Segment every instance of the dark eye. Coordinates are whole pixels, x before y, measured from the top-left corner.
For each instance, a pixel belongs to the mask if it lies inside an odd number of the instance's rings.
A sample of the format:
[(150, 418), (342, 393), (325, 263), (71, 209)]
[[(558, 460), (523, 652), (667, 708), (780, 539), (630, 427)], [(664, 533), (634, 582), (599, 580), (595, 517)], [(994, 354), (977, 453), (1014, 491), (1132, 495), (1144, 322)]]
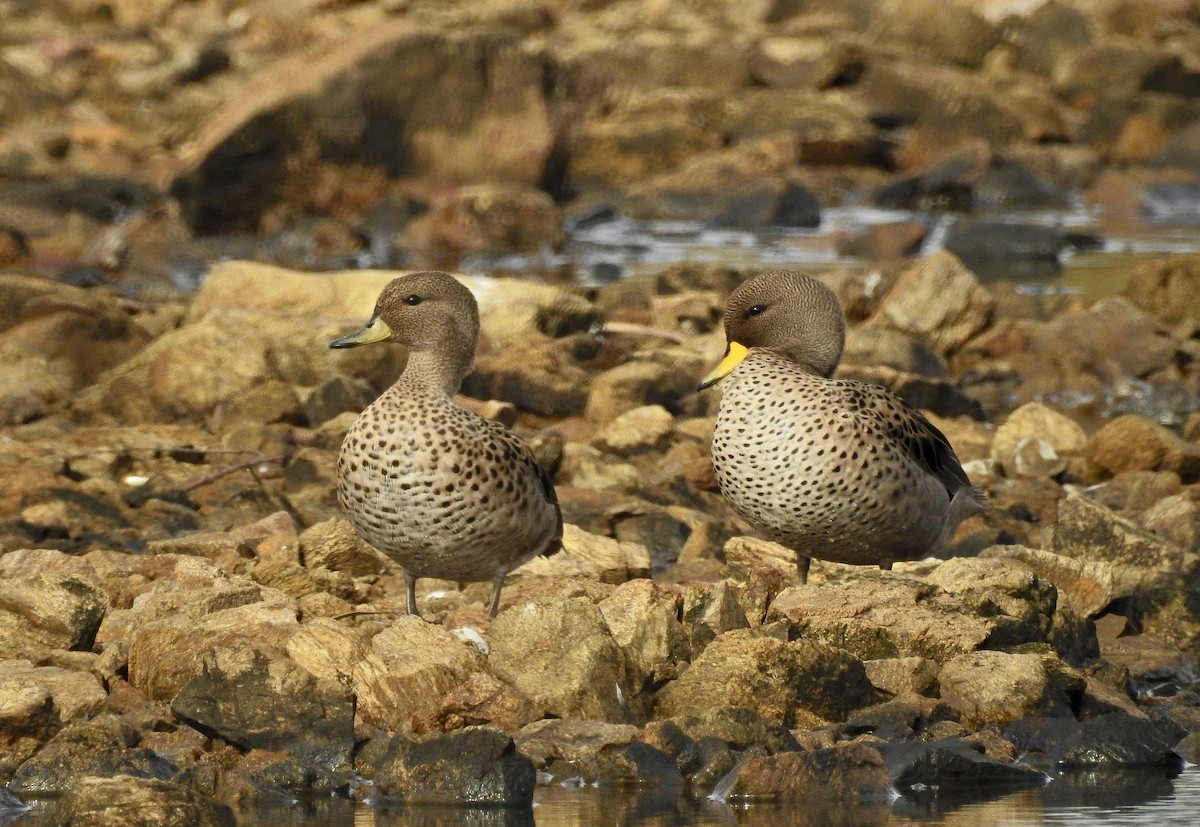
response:
[(758, 316), (766, 310), (768, 306), (763, 304), (751, 306), (746, 312), (746, 316), (749, 317)]
[(420, 304), (423, 300), (421, 296), (417, 294), (409, 294), (404, 300), (407, 305), (414, 306)]

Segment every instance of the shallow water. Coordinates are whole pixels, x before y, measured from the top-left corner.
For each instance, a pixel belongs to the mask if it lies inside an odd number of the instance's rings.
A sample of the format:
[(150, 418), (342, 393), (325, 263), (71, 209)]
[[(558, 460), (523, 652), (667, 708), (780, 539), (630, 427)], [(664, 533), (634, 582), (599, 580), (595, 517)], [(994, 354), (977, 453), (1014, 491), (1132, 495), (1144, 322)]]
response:
[[(1191, 767), (1174, 777), (1160, 770), (1130, 771), (1114, 775), (1083, 774), (1055, 779), (1042, 788), (1009, 792), (976, 790), (967, 795), (948, 796), (931, 790), (896, 799), (832, 808), (808, 801), (785, 804), (768, 803), (728, 805), (707, 800), (695, 801), (660, 792), (618, 787), (538, 787), (533, 810), (414, 807), (362, 803), (339, 799), (276, 805), (238, 813), (238, 827), (480, 827), (572, 827), (576, 825), (691, 825), (695, 827), (764, 827), (836, 825), (842, 827), (917, 827), (921, 825), (970, 825), (974, 827), (1023, 827), (1027, 825), (1121, 825), (1153, 827), (1194, 827), (1200, 820), (1200, 767)], [(51, 823), (44, 812), (35, 811), (11, 823), (12, 827), (42, 827)]]

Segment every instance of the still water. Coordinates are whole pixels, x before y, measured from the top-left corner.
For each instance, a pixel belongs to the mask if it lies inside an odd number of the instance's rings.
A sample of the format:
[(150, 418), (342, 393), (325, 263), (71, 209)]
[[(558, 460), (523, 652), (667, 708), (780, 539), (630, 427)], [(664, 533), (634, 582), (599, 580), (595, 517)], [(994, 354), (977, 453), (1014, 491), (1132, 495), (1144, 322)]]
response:
[[(1128, 771), (1114, 775), (1083, 774), (1058, 778), (1038, 789), (1014, 791), (972, 791), (971, 795), (949, 796), (931, 791), (894, 799), (833, 808), (808, 801), (791, 803), (727, 804), (706, 800), (696, 801), (663, 792), (615, 787), (538, 787), (533, 810), (408, 807), (334, 799), (287, 804), (279, 802), (258, 811), (239, 812), (238, 827), (536, 827), (572, 827), (576, 825), (729, 827), (922, 827), (926, 825), (962, 825), (968, 827), (1026, 827), (1031, 825), (1165, 827), (1196, 827), (1200, 822), (1200, 767), (1190, 767), (1174, 777), (1160, 770)], [(11, 827), (41, 827), (52, 823), (37, 809), (11, 823)]]

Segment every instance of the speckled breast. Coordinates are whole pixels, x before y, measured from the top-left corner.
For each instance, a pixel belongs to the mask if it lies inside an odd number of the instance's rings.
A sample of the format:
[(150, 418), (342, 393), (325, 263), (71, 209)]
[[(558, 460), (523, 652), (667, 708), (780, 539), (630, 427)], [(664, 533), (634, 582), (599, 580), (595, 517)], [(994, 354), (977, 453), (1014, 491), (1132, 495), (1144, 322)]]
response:
[(720, 490), (739, 514), (770, 537), (807, 556), (847, 563), (870, 564), (923, 557), (938, 540), (945, 525), (948, 496), (943, 487), (886, 438), (879, 424), (843, 396), (851, 384), (809, 375), (780, 357), (754, 352), (722, 382), (723, 393), (713, 438), (713, 462)]
[(347, 517), (364, 538), (415, 576), (460, 580), (490, 580), (540, 553), (554, 530), (556, 515), (541, 488), (535, 469), (503, 427), (453, 405), (449, 400), (420, 404), (401, 395), (386, 399), (395, 387), (362, 413), (345, 436), (338, 462), (338, 500)]

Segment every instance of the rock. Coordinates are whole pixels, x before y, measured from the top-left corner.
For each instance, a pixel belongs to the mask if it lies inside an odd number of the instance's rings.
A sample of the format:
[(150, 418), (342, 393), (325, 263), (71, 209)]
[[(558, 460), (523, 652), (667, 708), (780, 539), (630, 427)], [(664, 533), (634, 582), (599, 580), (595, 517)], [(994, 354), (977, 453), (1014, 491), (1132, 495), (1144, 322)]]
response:
[(957, 718), (956, 712), (943, 702), (911, 693), (906, 693), (856, 711), (838, 729), (840, 734), (855, 737), (869, 735), (874, 739), (891, 742), (911, 740), (919, 736), (926, 738), (942, 724), (954, 722)]
[(0, 789), (0, 817), (10, 819), (16, 814), (26, 812), (31, 808), (6, 790)]
[(1143, 416), (1129, 414), (1109, 421), (1096, 432), (1088, 442), (1083, 454), (1088, 466), (1089, 478), (1099, 480), (1129, 471), (1164, 470), (1177, 472), (1184, 483), (1200, 480), (1200, 448), (1180, 437), (1169, 429)]
[[(45, 687), (5, 677), (0, 673), (0, 778), (9, 779), (22, 763), (34, 755), (63, 725), (53, 697)], [(10, 667), (3, 670), (9, 672)]]
[(600, 431), (595, 440), (598, 447), (622, 455), (626, 455), (659, 448), (671, 433), (674, 419), (670, 413), (660, 405), (651, 405), (630, 410), (622, 414), (608, 424)]
[[(604, 583), (621, 583), (650, 575), (651, 565), (649, 550), (639, 544), (620, 541), (590, 533), (569, 523), (565, 523), (563, 528), (562, 549), (551, 557), (536, 557), (513, 571), (510, 577), (516, 579), (527, 576), (548, 577), (582, 577), (596, 579)], [(502, 599), (502, 606), (509, 602)]]
[(286, 641), (285, 650), (289, 658), (319, 680), (344, 683), (348, 681), (355, 665), (371, 653), (371, 635), (366, 629), (351, 626), (328, 617), (317, 617), (306, 622)]
[(709, 587), (698, 585), (689, 586), (684, 595), (682, 621), (689, 637), (692, 654), (696, 656), (715, 638), (729, 631), (748, 628), (749, 624), (735, 588), (727, 581), (720, 581)]
[(436, 199), (429, 211), (408, 223), (403, 231), (411, 246), (415, 246), (434, 256), (469, 253), (533, 253), (558, 249), (564, 241), (560, 213), (549, 194), (532, 186), (509, 183), (482, 183), (462, 187), (447, 195)]
[(67, 793), (84, 777), (134, 776), (143, 779), (166, 780), (174, 774), (175, 768), (149, 750), (135, 747), (136, 734), (126, 726), (109, 717), (69, 725), (58, 733), (35, 755), (21, 764), (8, 784), (9, 789), (17, 793), (32, 793), (45, 795)]
[(174, 715), (196, 728), (244, 749), (260, 749), (289, 752), (304, 760), (323, 767), (335, 768), (347, 765), (354, 742), (353, 728), (354, 704), (346, 690), (337, 683), (317, 679), (286, 658), (272, 658), (261, 651), (245, 645), (219, 649), (204, 657), (204, 671), (182, 687), (170, 705)]
[(1047, 718), (1031, 717), (1015, 722), (1004, 730), (1004, 736), (1024, 755), (1026, 761), (1051, 769), (1077, 768), (1095, 770), (1110, 770), (1138, 767), (1179, 767), (1180, 759), (1172, 750), (1185, 731), (1165, 717), (1153, 718), (1149, 721), (1123, 712), (1112, 712), (1079, 721), (1069, 718)]
[(1200, 256), (1192, 254), (1156, 258), (1138, 265), (1132, 269), (1122, 295), (1142, 310), (1170, 326), (1194, 330), (1200, 323)]
[(358, 711), (393, 731), (422, 733), (433, 728), (444, 697), (483, 666), (483, 657), (475, 646), (460, 639), (449, 631), (411, 615), (402, 615), (371, 640), (371, 653), (352, 668), (351, 673)]
[(688, 737), (694, 740), (703, 753), (704, 742), (715, 740), (735, 750), (744, 751), (754, 748), (760, 748), (769, 754), (800, 750), (800, 745), (796, 738), (786, 726), (770, 719), (752, 708), (735, 706), (718, 706), (681, 715), (670, 720)]
[(1082, 678), (1071, 674), (1054, 658), (1036, 654), (1013, 654), (991, 651), (981, 651), (955, 656), (943, 664), (938, 677), (941, 700), (958, 711), (964, 726), (978, 728), (991, 724), (1002, 728), (1020, 719), (1032, 716), (1072, 717), (1072, 694), (1081, 692), (1084, 685)]
[(693, 391), (696, 381), (695, 376), (680, 370), (678, 366), (651, 359), (637, 359), (607, 370), (594, 378), (589, 392), (585, 414), (589, 419), (599, 422), (611, 422), (623, 413), (648, 405), (672, 406), (683, 396)]
[(932, 789), (948, 792), (976, 789), (1006, 789), (1043, 786), (1048, 778), (1043, 772), (1018, 764), (1002, 762), (987, 756), (979, 743), (953, 738), (946, 738), (931, 742), (914, 741), (881, 745), (877, 747), (881, 754), (896, 788), (905, 791)]
[[(1037, 640), (1050, 621), (1043, 613), (1054, 593), (1030, 576), (1028, 570), (1014, 563), (1003, 564), (983, 563), (993, 566), (996, 590), (969, 581), (960, 585), (968, 590), (978, 587), (975, 593), (951, 594), (935, 585), (877, 572), (854, 573), (820, 585), (795, 586), (780, 593), (768, 611), (768, 620), (785, 619), (793, 626), (791, 634), (823, 640), (869, 660), (906, 656), (924, 657), (940, 662), (1002, 640), (1008, 645)], [(973, 566), (958, 570), (959, 575), (978, 578), (982, 572), (974, 566), (985, 561), (971, 561)]]
[[(458, 35), (427, 30), (407, 19), (395, 18), (338, 40), (335, 48), (325, 50), (315, 59), (310, 55), (286, 57), (253, 74), (223, 108), (211, 114), (176, 168), (172, 194), (182, 202), (186, 219), (196, 231), (207, 234), (254, 229), (261, 215), (284, 199), (284, 169), (302, 170), (293, 182), (300, 192), (321, 192), (322, 164), (302, 162), (308, 147), (330, 159), (344, 155), (345, 146), (373, 147), (371, 132), (383, 121), (397, 126), (389, 140), (369, 151), (363, 161), (400, 176), (419, 170), (441, 180), (468, 180), (478, 176), (534, 184), (540, 179), (554, 143), (549, 104), (543, 90), (544, 59), (519, 47), (520, 33), (491, 28)], [(442, 104), (451, 97), (459, 103), (453, 114)], [(383, 97), (367, 90), (389, 89)], [(504, 84), (489, 83), (495, 77), (505, 77)]]
[(675, 761), (664, 752), (639, 739), (636, 727), (575, 719), (537, 721), (524, 728), (516, 737), (518, 748), (532, 759), (540, 774), (551, 783), (569, 785), (607, 783), (632, 783), (679, 788), (683, 783), (683, 778)]
[(845, 44), (814, 37), (768, 36), (759, 40), (751, 57), (750, 70), (755, 80), (769, 87), (812, 89), (824, 89), (831, 85), (855, 63), (854, 50)]
[(1200, 507), (1192, 500), (1183, 495), (1174, 495), (1165, 498), (1146, 510), (1140, 520), (1141, 525), (1147, 530), (1168, 541), (1187, 549), (1200, 550)]
[(542, 711), (531, 700), (508, 684), (486, 671), (479, 671), (473, 673), (463, 682), (449, 692), (444, 698), (438, 712), (438, 723), (441, 729), (449, 731), (466, 727), (488, 725), (506, 732), (514, 732), (539, 718)]
[(629, 669), (629, 681), (634, 688), (649, 690), (676, 677), (682, 665), (692, 660), (688, 636), (679, 619), (682, 613), (682, 599), (678, 592), (658, 585), (647, 579), (639, 579), (620, 585), (598, 605), (614, 640), (624, 651)]
[(1059, 254), (1067, 245), (1067, 238), (1061, 230), (1038, 224), (1022, 224), (990, 220), (963, 219), (955, 222), (949, 229), (943, 242), (946, 250), (955, 255), (968, 267), (985, 278), (1013, 277), (1032, 279), (1054, 275), (1061, 271)]
[[(990, 457), (1000, 464), (1009, 476), (1052, 476), (1065, 468), (1065, 462), (1048, 466), (1037, 461), (1039, 457), (1045, 460), (1077, 456), (1082, 452), (1087, 442), (1086, 434), (1076, 422), (1042, 403), (1030, 402), (1013, 411), (995, 433), (991, 448)], [(1030, 446), (1034, 446), (1034, 454), (1030, 454)], [(1057, 471), (1049, 472), (1056, 467)]]
[(987, 52), (1000, 40), (1000, 29), (965, 5), (939, 3), (934, 0), (921, 0), (915, 4), (897, 0), (883, 0), (872, 15), (869, 32), (875, 39), (890, 43), (903, 44), (902, 48), (916, 52), (937, 60), (972, 68), (980, 67)]
[(357, 534), (348, 521), (341, 517), (336, 517), (308, 527), (299, 536), (301, 560), (304, 565), (311, 568), (321, 567), (334, 571), (343, 571), (354, 576), (377, 574), (385, 569), (387, 561)]
[(860, 661), (844, 652), (824, 644), (803, 640), (789, 643), (761, 636), (749, 630), (735, 630), (718, 636), (680, 677), (663, 688), (656, 697), (656, 717), (669, 717), (699, 710), (731, 705), (749, 707), (786, 726), (843, 718), (850, 710), (871, 702), (875, 695)]
[(78, 719), (89, 719), (104, 709), (108, 696), (99, 679), (92, 673), (72, 670), (50, 665), (35, 666), (25, 660), (5, 659), (0, 661), (0, 699), (11, 693), (13, 699), (24, 695), (24, 700), (16, 704), (10, 713), (23, 708), (27, 714), (41, 709), (47, 695), (62, 725)]
[(1121, 377), (1141, 377), (1172, 363), (1178, 348), (1176, 342), (1162, 330), (1158, 322), (1122, 297), (1107, 297), (1097, 302), (1083, 313), (1057, 315), (1052, 321), (1031, 331), (1027, 348), (1033, 353), (1054, 353), (1056, 362), (1065, 373), (1085, 373), (1109, 382)]
[(464, 381), (461, 392), (479, 398), (492, 398), (508, 402), (523, 410), (547, 416), (566, 416), (582, 411), (587, 401), (587, 375), (560, 346), (553, 342), (532, 341), (478, 354), (473, 371)]
[(626, 700), (631, 694), (624, 654), (612, 636), (600, 610), (590, 601), (579, 598), (561, 598), (544, 602), (515, 605), (501, 612), (493, 622), (489, 634), (490, 653), (488, 663), (496, 674), (529, 698), (547, 715), (593, 719), (622, 724), (630, 718)]
[(47, 574), (21, 578), (5, 577), (0, 583), (0, 650), (10, 657), (35, 656), (41, 648), (69, 649), (90, 648), (107, 609), (108, 602), (104, 594), (88, 580), (78, 576)]
[(989, 647), (1012, 646), (1031, 641), (1042, 641), (1048, 633), (1057, 602), (1057, 594), (1052, 584), (1039, 578), (1025, 567), (1006, 560), (970, 558), (953, 558), (940, 565), (927, 576), (927, 580), (961, 602), (961, 609), (982, 617), (995, 617), (997, 624), (989, 639)]
[(133, 827), (233, 827), (237, 822), (231, 809), (182, 785), (168, 781), (123, 775), (107, 778), (83, 777), (63, 791), (63, 795), (52, 807), (55, 823), (94, 827), (117, 824)]
[(375, 784), (380, 794), (401, 799), (409, 804), (472, 805), (498, 805), (527, 808), (531, 806), (536, 777), (533, 763), (518, 751), (510, 737), (496, 730), (480, 727), (475, 727), (416, 742), (395, 740), (375, 773)]
[(729, 539), (722, 550), (726, 563), (736, 571), (746, 574), (757, 568), (767, 568), (778, 571), (786, 577), (794, 581), (798, 579), (796, 551), (777, 543), (752, 536), (738, 536)]
[(867, 677), (875, 688), (894, 696), (910, 693), (915, 694), (926, 694), (935, 685), (940, 667), (936, 662), (927, 658), (911, 656), (864, 661), (864, 667)]
[(845, 350), (843, 354), (843, 363), (871, 367), (883, 366), (899, 372), (909, 373), (937, 379), (945, 379), (948, 375), (948, 368), (944, 359), (924, 346), (916, 337), (896, 329), (875, 327), (857, 327), (847, 330)]
[(1091, 43), (1093, 35), (1087, 16), (1080, 10), (1055, 0), (1050, 0), (1025, 15), (1013, 15), (1004, 22), (1005, 40), (1015, 51), (1017, 65), (1024, 69), (1043, 75), (1050, 75), (1063, 57)]
[(884, 799), (892, 787), (891, 779), (878, 750), (866, 744), (846, 743), (819, 750), (780, 753), (746, 761), (738, 769), (728, 794), (731, 799), (802, 799), (807, 802), (852, 802)]
[[(894, 328), (912, 335), (940, 354), (946, 355), (960, 348), (989, 323), (994, 300), (990, 293), (960, 260), (945, 252), (938, 252), (930, 255), (905, 270), (869, 321), (868, 325)], [(929, 308), (937, 308), (937, 313), (931, 313)]]
[[(794, 141), (795, 150), (805, 163), (839, 165), (869, 163), (881, 150), (881, 141), (878, 130), (869, 120), (863, 107), (850, 99), (831, 95), (780, 88), (751, 91), (733, 101), (729, 134), (736, 143), (784, 136)], [(789, 226), (814, 227), (819, 225), (820, 205), (816, 197), (795, 186), (784, 189), (775, 208), (775, 215), (763, 215), (768, 224)], [(789, 218), (784, 208), (789, 198), (794, 199)]]
[(1115, 600), (1126, 595), (1118, 582), (1111, 562), (1082, 556), (1074, 557), (1018, 545), (991, 546), (979, 553), (981, 558), (1007, 558), (1017, 560), (1024, 564), (1042, 580), (1054, 584), (1058, 599), (1056, 610), (1067, 609), (1082, 617), (1095, 617)]

